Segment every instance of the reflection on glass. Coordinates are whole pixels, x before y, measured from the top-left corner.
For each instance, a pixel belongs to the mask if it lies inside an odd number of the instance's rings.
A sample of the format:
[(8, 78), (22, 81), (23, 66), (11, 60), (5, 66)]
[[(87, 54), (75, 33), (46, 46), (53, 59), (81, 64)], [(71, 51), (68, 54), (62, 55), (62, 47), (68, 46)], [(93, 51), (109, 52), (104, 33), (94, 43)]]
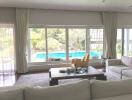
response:
[(124, 55), (127, 56), (132, 56), (132, 29), (124, 29)]
[(78, 58), (83, 58), (86, 52), (85, 51), (85, 46), (86, 42), (85, 44), (86, 38), (86, 29), (69, 29), (69, 59)]
[(90, 57), (94, 59), (98, 59), (102, 57), (103, 53), (103, 29), (90, 29)]
[(47, 31), (48, 46), (48, 61), (55, 61), (66, 60), (66, 45), (65, 34), (65, 32), (66, 34), (65, 29), (61, 28), (48, 28)]
[(45, 29), (41, 28), (31, 28), (29, 29), (30, 35), (30, 51), (31, 55), (30, 56), (31, 62), (45, 62), (46, 60), (46, 49), (45, 45), (46, 47), (45, 38)]
[(117, 29), (117, 39), (116, 50), (117, 58), (120, 59), (122, 55), (122, 29)]

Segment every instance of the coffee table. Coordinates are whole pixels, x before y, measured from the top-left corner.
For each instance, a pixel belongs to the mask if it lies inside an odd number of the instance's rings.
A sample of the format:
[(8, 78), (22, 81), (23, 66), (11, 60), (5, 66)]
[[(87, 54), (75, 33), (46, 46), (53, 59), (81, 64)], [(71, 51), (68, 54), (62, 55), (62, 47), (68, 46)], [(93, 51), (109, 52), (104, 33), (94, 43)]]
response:
[(104, 72), (97, 69), (91, 66), (89, 66), (88, 68), (87, 66), (87, 71), (82, 73), (70, 72), (72, 73), (66, 72), (68, 68), (69, 69), (73, 69), (70, 67), (56, 68), (51, 68), (49, 71), (49, 75), (50, 79), (49, 84), (50, 86), (57, 85), (58, 85), (58, 80), (64, 79), (79, 78), (84, 78), (88, 79), (95, 78), (98, 80), (106, 80), (106, 75), (105, 77)]

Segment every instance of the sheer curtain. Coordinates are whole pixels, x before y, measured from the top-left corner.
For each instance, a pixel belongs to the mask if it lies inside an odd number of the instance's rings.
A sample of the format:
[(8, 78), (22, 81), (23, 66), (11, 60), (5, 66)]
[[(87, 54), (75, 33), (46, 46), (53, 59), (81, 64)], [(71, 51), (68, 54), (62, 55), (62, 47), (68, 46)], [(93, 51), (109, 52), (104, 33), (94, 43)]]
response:
[(23, 8), (16, 8), (16, 25), (15, 29), (16, 27), (15, 37), (16, 53), (16, 65), (17, 73), (24, 73), (28, 71), (27, 66), (26, 51), (27, 36), (28, 28), (28, 23), (29, 13), (29, 9)]
[(15, 75), (14, 77), (15, 72), (15, 68), (14, 65), (15, 67), (14, 47), (14, 25), (12, 24), (0, 24), (0, 86), (10, 85), (14, 83), (15, 83)]
[(115, 13), (109, 12), (105, 12), (103, 13), (103, 17), (104, 31), (104, 57), (110, 58), (108, 57), (112, 58), (116, 58), (116, 45), (117, 31), (117, 14)]
[(14, 67), (14, 26), (11, 24), (0, 24), (0, 72), (8, 73), (13, 72), (14, 72), (15, 68)]

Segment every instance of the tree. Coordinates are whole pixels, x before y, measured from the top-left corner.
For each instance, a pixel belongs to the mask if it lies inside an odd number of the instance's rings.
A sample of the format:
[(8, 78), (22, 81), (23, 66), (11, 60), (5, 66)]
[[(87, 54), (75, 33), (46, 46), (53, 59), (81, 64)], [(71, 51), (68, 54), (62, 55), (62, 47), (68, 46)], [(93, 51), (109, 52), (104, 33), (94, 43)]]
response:
[(45, 29), (39, 28), (31, 28), (30, 31), (31, 39), (32, 47), (33, 49), (37, 49), (41, 50), (45, 49)]

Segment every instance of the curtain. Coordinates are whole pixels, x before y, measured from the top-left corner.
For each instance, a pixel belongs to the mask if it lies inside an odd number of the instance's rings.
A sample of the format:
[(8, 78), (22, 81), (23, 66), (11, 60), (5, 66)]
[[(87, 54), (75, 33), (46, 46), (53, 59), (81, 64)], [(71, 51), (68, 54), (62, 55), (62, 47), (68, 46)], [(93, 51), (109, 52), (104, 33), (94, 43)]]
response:
[(28, 29), (29, 13), (29, 9), (23, 8), (16, 8), (16, 27), (15, 38), (16, 54), (16, 67), (17, 73), (24, 73), (28, 71), (27, 66), (26, 51), (27, 35)]
[(12, 85), (15, 83), (15, 70), (14, 57), (15, 59), (14, 54), (14, 24), (8, 24), (0, 23), (0, 87)]
[(14, 63), (14, 25), (12, 24), (0, 24), (0, 75), (3, 74), (11, 74), (15, 72)]
[(112, 59), (116, 58), (116, 46), (117, 32), (117, 14), (116, 13), (108, 12), (104, 12), (103, 14), (103, 18), (104, 32), (104, 57), (109, 58), (114, 58)]

